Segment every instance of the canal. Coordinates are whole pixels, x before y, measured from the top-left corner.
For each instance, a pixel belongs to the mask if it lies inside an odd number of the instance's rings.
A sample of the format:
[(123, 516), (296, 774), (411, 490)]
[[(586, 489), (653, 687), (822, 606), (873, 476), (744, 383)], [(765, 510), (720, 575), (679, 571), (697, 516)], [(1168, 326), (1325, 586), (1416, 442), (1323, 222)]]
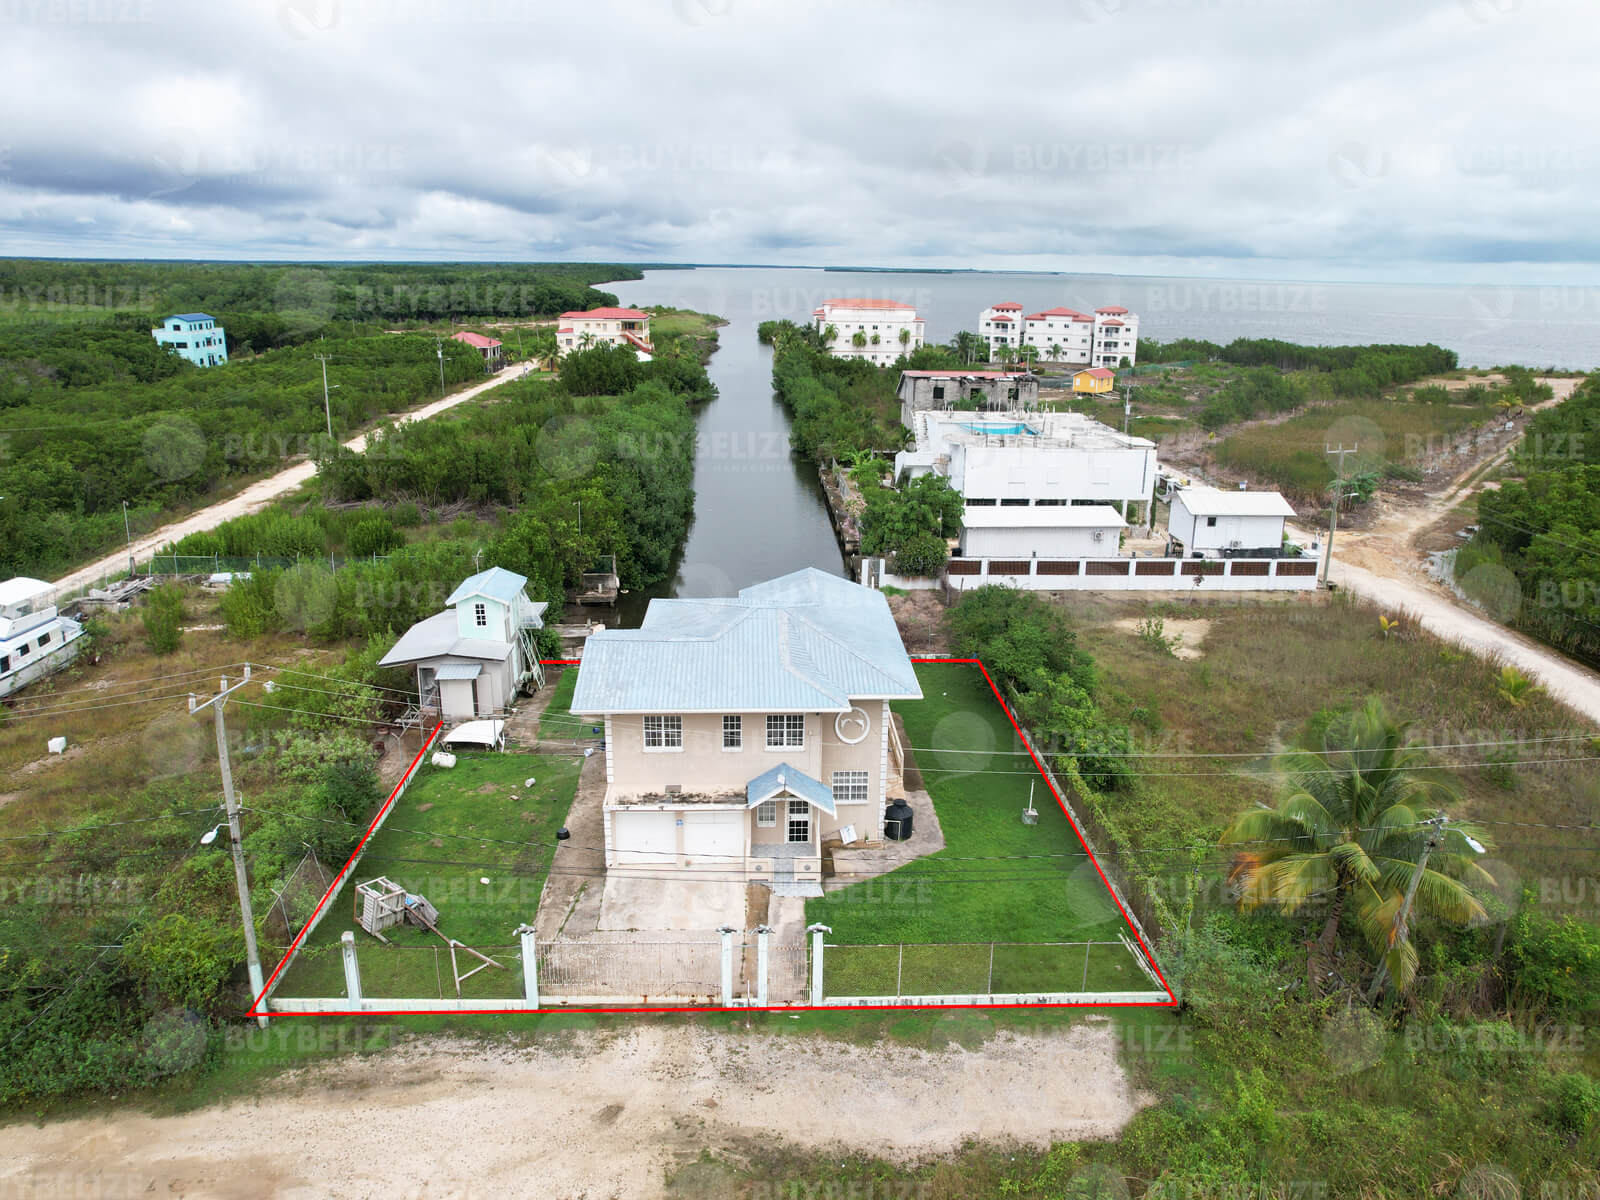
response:
[(804, 321), (810, 310), (773, 312), (774, 303), (796, 309), (819, 283), (821, 272), (719, 268), (647, 272), (644, 279), (603, 284), (626, 306), (666, 305), (719, 315), (727, 321), (707, 369), (720, 394), (699, 412), (694, 476), (695, 516), (672, 576), (648, 590), (623, 597), (615, 613), (621, 626), (637, 627), (650, 597), (730, 596), (746, 586), (810, 565), (841, 576), (846, 567), (831, 525), (815, 466), (789, 453), (789, 418), (771, 391), (771, 349), (757, 342), (757, 325), (775, 315)]

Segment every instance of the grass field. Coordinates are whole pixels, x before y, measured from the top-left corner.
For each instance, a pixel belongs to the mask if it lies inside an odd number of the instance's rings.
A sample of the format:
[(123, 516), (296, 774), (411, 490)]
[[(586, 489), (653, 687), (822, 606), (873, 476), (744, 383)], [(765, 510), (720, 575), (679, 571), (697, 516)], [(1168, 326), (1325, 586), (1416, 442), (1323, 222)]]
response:
[[(980, 671), (973, 665), (921, 664), (917, 669), (925, 699), (897, 705), (911, 746), (940, 748), (912, 751), (937, 811), (947, 847), (883, 876), (807, 902), (807, 920), (831, 927), (825, 983), (830, 995), (895, 994), (898, 974), (901, 993), (987, 991), (991, 942), (1007, 943), (994, 951), (994, 991), (1073, 991), (1088, 990), (1148, 990), (1151, 985), (1116, 939), (1127, 927), (1067, 818), (1016, 741), (1014, 731)], [(1020, 820), (1032, 782), (1039, 821), (1031, 827)], [(1111, 943), (1094, 949), (1085, 972), (1085, 942)], [(908, 944), (903, 966), (898, 945)]]
[[(1467, 404), (1429, 404), (1394, 398), (1347, 400), (1308, 409), (1281, 423), (1256, 425), (1227, 435), (1213, 448), (1218, 462), (1227, 468), (1254, 476), (1304, 500), (1321, 501), (1333, 477), (1333, 459), (1325, 452), (1328, 444), (1360, 445), (1359, 457), (1370, 466), (1386, 464), (1420, 467), (1477, 426), (1493, 423), (1498, 411), (1493, 403)], [(1346, 468), (1359, 469), (1352, 458)]]
[[(575, 795), (579, 760), (571, 756), (509, 754), (462, 754), (451, 770), (425, 765), (365, 851), (356, 870), (284, 978), (278, 991), (284, 996), (343, 996), (344, 984), (338, 945), (343, 931), (356, 930), (364, 994), (394, 998), (454, 995), (448, 950), (440, 937), (409, 924), (386, 931), (389, 947), (359, 929), (354, 917), (354, 885), (381, 875), (430, 900), (439, 911), (439, 928), (448, 936), (491, 955), (506, 968), (484, 970), (462, 986), (464, 997), (521, 997), (523, 983), (516, 928), (532, 921), (554, 850), (556, 830), (564, 823)], [(477, 961), (460, 955), (462, 970)]]
[(593, 736), (594, 725), (585, 723), (570, 713), (570, 706), (578, 675), (577, 668), (573, 667), (551, 668), (558, 673), (555, 680), (551, 699), (540, 720), (539, 737), (545, 740), (569, 740), (580, 737)]
[[(1077, 618), (1082, 644), (1094, 655), (1102, 674), (1103, 703), (1157, 758), (1143, 774), (1141, 803), (1120, 808), (1117, 818), (1137, 845), (1158, 849), (1183, 845), (1196, 836), (1211, 844), (1234, 814), (1254, 803), (1274, 801), (1278, 793), (1272, 752), (1316, 737), (1334, 713), (1356, 706), (1368, 695), (1380, 696), (1393, 714), (1412, 721), (1412, 737), (1437, 748), (1433, 759), (1452, 773), (1464, 796), (1451, 815), (1475, 820), (1525, 822), (1528, 827), (1489, 826), (1498, 846), (1493, 856), (1521, 880), (1561, 879), (1590, 870), (1592, 843), (1574, 844), (1571, 832), (1540, 825), (1597, 828), (1593, 797), (1600, 794), (1600, 762), (1585, 723), (1541, 691), (1516, 702), (1501, 692), (1496, 667), (1408, 626), (1385, 638), (1372, 608), (1343, 601), (1322, 605), (1104, 601), (1075, 597), (1066, 602)], [(1131, 614), (1208, 619), (1197, 659), (1177, 660), (1107, 622)], [(1183, 753), (1233, 755), (1225, 759), (1183, 757)]]

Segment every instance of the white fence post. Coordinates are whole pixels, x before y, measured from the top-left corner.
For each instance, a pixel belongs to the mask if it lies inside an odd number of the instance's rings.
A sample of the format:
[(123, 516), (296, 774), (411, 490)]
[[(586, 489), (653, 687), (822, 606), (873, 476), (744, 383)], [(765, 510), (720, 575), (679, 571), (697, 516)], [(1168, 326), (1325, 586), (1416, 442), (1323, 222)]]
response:
[(720, 927), (721, 943), (721, 1003), (723, 1007), (731, 1007), (733, 1002), (733, 945), (732, 936), (735, 931), (729, 926)]
[(810, 1002), (812, 1006), (820, 1007), (823, 999), (824, 935), (831, 932), (831, 928), (819, 923), (808, 926), (808, 932), (812, 934), (812, 972)]
[(757, 926), (757, 993), (756, 1002), (758, 1007), (766, 1007), (768, 1003), (769, 941), (770, 929), (766, 924)]
[(524, 978), (525, 996), (531, 1007), (537, 1009), (539, 1005), (539, 994), (537, 964), (537, 949), (535, 929), (525, 924), (517, 929), (520, 936)]
[(359, 970), (356, 953), (354, 932), (346, 930), (341, 937), (341, 945), (347, 997), (352, 1003), (359, 1004), (362, 1000), (362, 994)]

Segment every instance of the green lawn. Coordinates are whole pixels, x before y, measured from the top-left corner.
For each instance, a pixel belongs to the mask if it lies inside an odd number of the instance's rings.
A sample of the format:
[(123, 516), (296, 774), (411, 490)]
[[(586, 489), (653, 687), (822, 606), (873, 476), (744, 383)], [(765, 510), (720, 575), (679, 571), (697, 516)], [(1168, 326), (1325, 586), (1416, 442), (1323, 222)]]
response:
[(600, 736), (595, 730), (603, 727), (600, 723), (586, 724), (571, 714), (570, 707), (579, 671), (576, 667), (552, 668), (558, 672), (552, 697), (540, 720), (539, 737), (543, 740), (570, 740), (581, 737)]
[[(1085, 986), (1085, 942), (1110, 942), (1089, 954), (1089, 990), (1150, 990), (1150, 982), (1115, 941), (1128, 928), (1065, 815), (1019, 745), (1007, 718), (976, 666), (924, 664), (917, 667), (925, 699), (897, 705), (911, 746), (940, 748), (912, 751), (940, 818), (947, 848), (885, 875), (807, 902), (807, 920), (832, 927), (826, 983), (830, 994), (894, 994), (897, 975), (902, 993), (988, 991), (1080, 991)], [(1032, 827), (1021, 822), (1032, 782), (1039, 821)], [(984, 985), (989, 977), (990, 942), (1021, 943), (995, 950), (993, 990)], [(944, 943), (907, 949), (902, 962), (899, 943)]]
[[(580, 760), (569, 755), (462, 754), (450, 770), (426, 765), (368, 846), (353, 875), (281, 983), (279, 993), (286, 996), (343, 996), (344, 985), (338, 945), (342, 932), (355, 929), (365, 995), (396, 998), (454, 995), (448, 949), (440, 937), (408, 924), (384, 932), (393, 945), (386, 946), (359, 928), (354, 919), (354, 885), (381, 875), (430, 900), (439, 911), (439, 928), (446, 934), (495, 958), (505, 969), (488, 968), (463, 985), (464, 996), (517, 997), (523, 993), (516, 927), (532, 921), (555, 846), (555, 832), (565, 821), (575, 795)], [(457, 952), (462, 971), (477, 960)]]

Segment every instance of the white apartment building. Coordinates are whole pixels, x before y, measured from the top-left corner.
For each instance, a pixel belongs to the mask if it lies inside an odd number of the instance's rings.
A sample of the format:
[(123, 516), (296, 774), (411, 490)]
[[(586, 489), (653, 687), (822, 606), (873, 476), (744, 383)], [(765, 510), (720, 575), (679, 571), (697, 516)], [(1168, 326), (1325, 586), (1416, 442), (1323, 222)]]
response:
[(557, 337), (559, 352), (564, 354), (602, 342), (614, 345), (629, 345), (636, 351), (641, 361), (650, 361), (654, 349), (649, 337), (650, 313), (632, 308), (603, 307), (592, 310), (563, 312), (558, 320)]
[(1061, 306), (1024, 315), (1021, 304), (1006, 302), (991, 306), (980, 315), (978, 331), (988, 345), (991, 361), (1000, 357), (1000, 347), (1035, 348), (1040, 361), (1118, 368), (1126, 357), (1129, 365), (1135, 364), (1139, 317), (1121, 306), (1108, 306), (1096, 309), (1092, 315)]
[(834, 357), (863, 359), (878, 365), (891, 365), (902, 355), (925, 345), (925, 323), (914, 306), (894, 301), (865, 298), (835, 298), (825, 300), (813, 312), (814, 329), (824, 337), (832, 330), (832, 337), (826, 341), (827, 348)]

